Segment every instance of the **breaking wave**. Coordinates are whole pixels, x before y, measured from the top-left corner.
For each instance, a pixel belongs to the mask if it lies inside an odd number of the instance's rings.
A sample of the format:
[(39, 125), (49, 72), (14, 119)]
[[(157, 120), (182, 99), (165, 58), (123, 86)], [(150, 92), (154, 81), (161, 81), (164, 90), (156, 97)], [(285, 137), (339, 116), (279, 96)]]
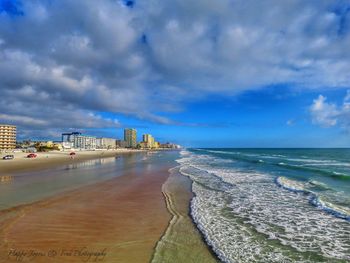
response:
[(333, 190), (325, 184), (316, 180), (305, 181), (297, 181), (284, 176), (276, 176), (251, 170), (245, 170), (235, 166), (235, 162), (230, 162), (217, 156), (218, 150), (212, 156), (208, 150), (205, 154), (199, 151), (194, 153), (184, 153), (178, 161), (181, 167), (180, 172), (193, 180), (192, 190), (195, 194), (191, 202), (191, 215), (195, 223), (209, 245), (222, 261), (227, 262), (318, 262), (323, 261), (330, 262), (340, 260), (350, 261), (350, 229), (348, 208), (331, 202), (315, 191), (327, 194)]

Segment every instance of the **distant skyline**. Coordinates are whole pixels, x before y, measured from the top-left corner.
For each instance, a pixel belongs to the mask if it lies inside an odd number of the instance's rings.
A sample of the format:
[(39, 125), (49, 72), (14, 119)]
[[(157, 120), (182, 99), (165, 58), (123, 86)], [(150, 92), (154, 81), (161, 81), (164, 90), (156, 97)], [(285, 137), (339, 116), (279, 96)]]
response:
[(350, 1), (311, 1), (293, 0), (280, 1), (220, 0), (172, 0), (129, 1), (107, 0), (101, 1), (73, 0), (0, 0), (0, 122), (18, 125), (18, 139), (59, 139), (62, 132), (75, 130), (98, 136), (123, 138), (123, 128), (136, 128), (139, 136), (150, 132), (158, 141), (169, 141), (189, 147), (350, 147)]

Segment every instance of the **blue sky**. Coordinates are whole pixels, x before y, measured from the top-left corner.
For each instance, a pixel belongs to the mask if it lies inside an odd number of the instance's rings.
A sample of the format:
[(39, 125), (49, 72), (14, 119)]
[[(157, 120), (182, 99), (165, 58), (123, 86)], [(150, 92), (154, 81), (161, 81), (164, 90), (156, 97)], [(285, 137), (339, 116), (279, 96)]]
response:
[(0, 97), (0, 122), (18, 124), (19, 139), (58, 139), (62, 131), (77, 130), (97, 136), (122, 137), (124, 127), (135, 127), (139, 133), (151, 133), (160, 141), (169, 141), (192, 147), (350, 147), (350, 17), (350, 3), (346, 1), (283, 1), (269, 0), (265, 2), (221, 0), (127, 1), (107, 0), (101, 1), (31, 0), (26, 1), (0, 0), (0, 90), (4, 96)]
[[(138, 130), (140, 134), (151, 130), (156, 137), (166, 141), (171, 137), (174, 142), (193, 147), (319, 147), (321, 142), (321, 147), (343, 147), (348, 146), (349, 138), (348, 132), (338, 127), (323, 127), (313, 123), (309, 108), (318, 93), (314, 91), (306, 92), (294, 92), (289, 88), (282, 87), (282, 93), (279, 86), (271, 89), (244, 93), (238, 96), (230, 97), (215, 96), (201, 101), (187, 104), (185, 111), (165, 116), (169, 118), (186, 123), (196, 125), (161, 125), (127, 117), (117, 116), (123, 122), (128, 122)], [(342, 90), (335, 91), (323, 91), (324, 95), (340, 104), (347, 93)], [(122, 137), (122, 130), (117, 134)]]

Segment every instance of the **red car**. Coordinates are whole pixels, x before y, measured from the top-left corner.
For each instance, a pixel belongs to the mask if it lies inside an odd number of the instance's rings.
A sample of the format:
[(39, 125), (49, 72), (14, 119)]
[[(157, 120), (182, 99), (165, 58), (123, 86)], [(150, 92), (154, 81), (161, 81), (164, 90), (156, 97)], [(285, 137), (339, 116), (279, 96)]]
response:
[(36, 154), (32, 153), (31, 153), (27, 155), (27, 158), (35, 158), (38, 156)]
[(73, 156), (77, 154), (75, 152), (71, 152), (70, 155)]

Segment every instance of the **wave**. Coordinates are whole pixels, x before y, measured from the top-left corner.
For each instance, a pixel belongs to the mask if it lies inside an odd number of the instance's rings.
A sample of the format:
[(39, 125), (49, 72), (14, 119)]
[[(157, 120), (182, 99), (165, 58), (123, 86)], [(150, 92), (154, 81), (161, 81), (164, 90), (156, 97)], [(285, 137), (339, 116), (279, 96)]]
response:
[(305, 183), (300, 182), (293, 180), (287, 178), (282, 176), (278, 176), (275, 181), (277, 185), (285, 189), (295, 192), (310, 193), (306, 190)]
[(313, 187), (320, 190), (331, 190), (331, 188), (324, 183), (314, 180), (310, 180), (312, 181), (309, 181), (309, 184)]
[(281, 176), (277, 177), (275, 181), (277, 185), (285, 189), (290, 191), (302, 193), (310, 195), (310, 203), (328, 213), (340, 218), (350, 221), (350, 208), (344, 207), (322, 199), (319, 195), (307, 188), (311, 185), (316, 185), (325, 187), (324, 184), (316, 181), (306, 182), (301, 182), (289, 179), (285, 177)]
[[(231, 152), (219, 150), (203, 150), (209, 153), (224, 154), (229, 155), (230, 159), (234, 159), (240, 161), (258, 164), (263, 165), (261, 164), (270, 165), (281, 166), (285, 168), (295, 170), (299, 170), (316, 173), (328, 176), (336, 179), (343, 180), (350, 180), (350, 175), (340, 172), (329, 169), (328, 170), (323, 168), (328, 166), (345, 167), (349, 167), (350, 164), (333, 160), (327, 160), (295, 158), (288, 158), (284, 155), (275, 154), (271, 155), (261, 154), (248, 154), (240, 152)], [(271, 160), (269, 162), (267, 159), (278, 159), (279, 163)], [(289, 162), (300, 162), (298, 163), (291, 163)]]
[(265, 160), (261, 159), (253, 159), (247, 158), (243, 156), (235, 156), (234, 159), (252, 163), (259, 164), (263, 164), (281, 166), (285, 168), (291, 169), (294, 170), (299, 170), (321, 174), (332, 177), (336, 179), (343, 180), (350, 180), (350, 175), (334, 171), (327, 170), (323, 169), (319, 169), (316, 167), (311, 167), (303, 165), (294, 164), (290, 164), (285, 162), (273, 163), (275, 162), (266, 162)]
[(340, 206), (324, 200), (320, 197), (315, 195), (310, 201), (312, 204), (321, 209), (337, 217), (342, 218), (348, 221), (350, 221), (350, 208)]
[[(217, 162), (221, 159), (231, 160), (228, 156), (215, 155), (202, 151), (185, 157), (180, 162), (180, 172), (193, 180), (192, 189), (194, 194), (190, 207), (190, 212), (195, 224), (202, 234), (206, 242), (223, 262), (261, 262), (262, 257), (266, 262), (312, 262), (313, 254), (321, 261), (325, 261), (330, 258), (337, 259), (350, 259), (343, 247), (349, 243), (348, 238), (349, 228), (346, 208), (339, 206), (337, 197), (343, 200), (339, 193), (331, 189), (326, 185), (315, 180), (302, 182), (284, 177), (277, 178), (269, 173), (255, 171), (251, 165), (247, 168), (234, 165)], [(276, 161), (272, 164), (269, 160), (262, 158), (250, 158), (251, 163), (262, 159), (266, 164), (259, 165), (278, 165)], [(333, 199), (333, 193), (337, 204), (327, 203), (326, 197)], [(328, 240), (333, 240), (333, 244), (329, 244)], [(289, 191), (281, 190), (282, 186)], [(300, 192), (303, 194), (296, 194), (292, 192)], [(278, 182), (280, 187), (275, 187)], [(276, 246), (276, 241), (281, 244)], [(238, 157), (232, 154), (233, 158)], [(281, 162), (285, 160), (277, 160)], [(316, 195), (319, 191), (320, 195)]]
[(350, 180), (350, 176), (346, 174), (334, 171), (327, 170), (314, 168), (315, 167), (310, 167), (302, 165), (298, 165), (283, 163), (285, 162), (281, 162), (276, 165), (285, 167), (293, 170), (301, 170), (318, 173), (321, 174), (332, 177), (336, 179), (345, 180)]
[[(328, 163), (332, 164), (335, 163), (339, 163), (338, 161), (332, 160), (321, 160), (317, 159), (303, 158), (286, 158), (286, 160), (291, 161), (297, 162), (314, 163)], [(339, 164), (344, 164), (342, 163), (341, 163)]]

